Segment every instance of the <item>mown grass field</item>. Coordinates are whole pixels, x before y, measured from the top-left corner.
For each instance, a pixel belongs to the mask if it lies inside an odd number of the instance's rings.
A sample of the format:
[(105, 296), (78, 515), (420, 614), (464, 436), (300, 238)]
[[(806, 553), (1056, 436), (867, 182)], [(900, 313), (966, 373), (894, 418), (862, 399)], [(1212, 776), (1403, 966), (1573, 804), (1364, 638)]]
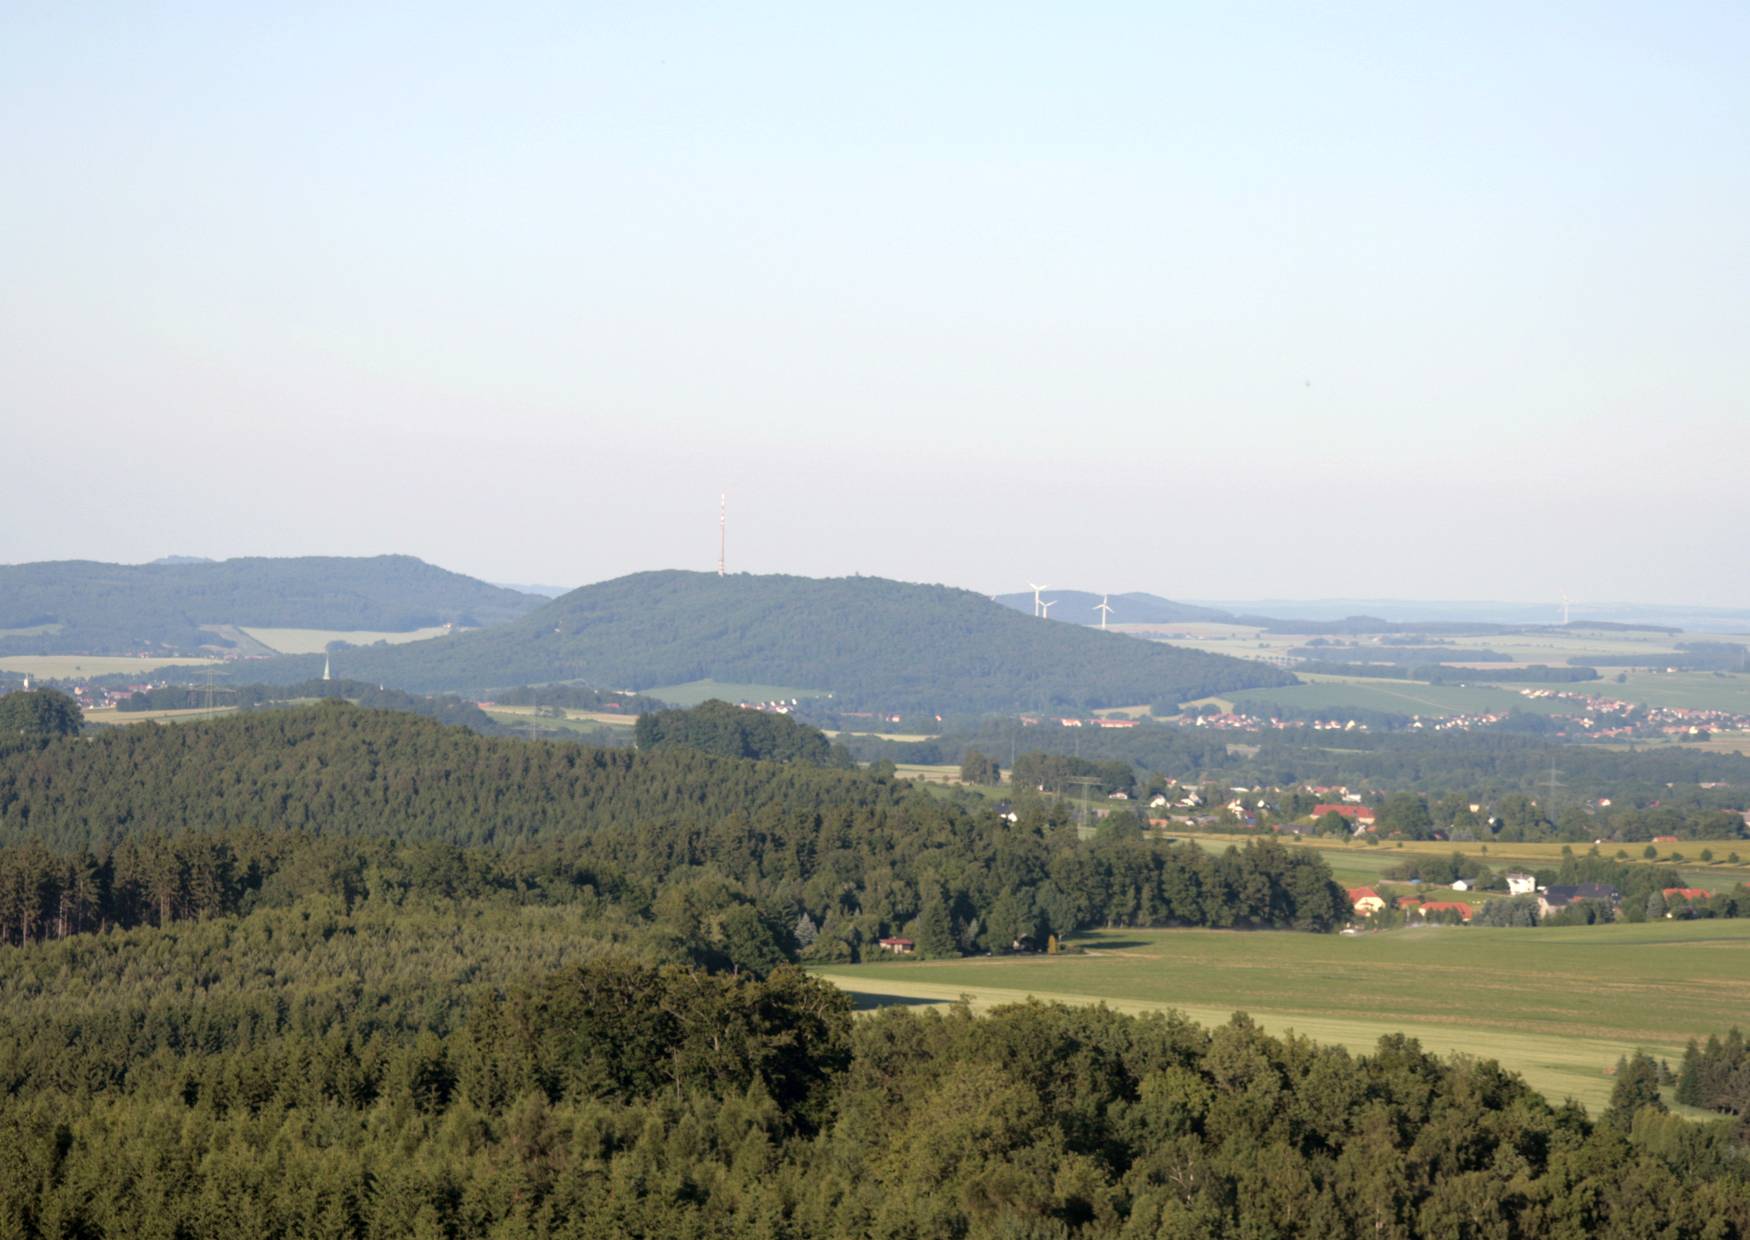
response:
[(214, 659), (195, 657), (143, 657), (76, 655), (22, 655), (0, 657), (0, 671), (29, 675), (46, 679), (79, 679), (116, 674), (145, 676), (160, 668), (202, 666), (219, 662)]
[(1034, 997), (1077, 1003), (1101, 1002), (1125, 1011), (1177, 1009), (1206, 1024), (1220, 1023), (1242, 1009), (1275, 1033), (1286, 1029), (1358, 1051), (1370, 1050), (1382, 1034), (1402, 1031), (1418, 1038), (1431, 1050), (1497, 1059), (1556, 1101), (1571, 1095), (1595, 1110), (1607, 1102), (1614, 1062), (1637, 1047), (1675, 1061), (1687, 1039), (1750, 1025), (1750, 921), (1701, 921), (1547, 929), (1424, 928), (1355, 936), (1193, 930), (1100, 932), (1078, 940), (1087, 954), (821, 966), (814, 970), (871, 1006), (894, 1001), (952, 1002), (965, 993), (977, 1008)]
[(718, 699), (733, 703), (742, 701), (759, 702), (780, 700), (818, 698), (827, 696), (828, 691), (760, 684), (720, 682), (706, 679), (683, 684), (639, 690), (643, 695), (653, 697), (677, 707), (693, 707), (707, 700)]
[(434, 626), (410, 631), (348, 631), (312, 629), (243, 627), (241, 631), (270, 649), (283, 654), (322, 653), (331, 642), (343, 642), (351, 645), (364, 646), (382, 642), (395, 645), (441, 636), (450, 631), (443, 626)]

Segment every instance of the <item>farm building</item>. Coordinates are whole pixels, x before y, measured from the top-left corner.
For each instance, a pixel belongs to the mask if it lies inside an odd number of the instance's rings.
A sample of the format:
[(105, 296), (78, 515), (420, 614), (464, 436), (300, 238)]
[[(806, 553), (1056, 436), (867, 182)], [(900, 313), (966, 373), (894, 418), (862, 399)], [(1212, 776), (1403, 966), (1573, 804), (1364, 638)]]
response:
[(915, 944), (912, 939), (900, 937), (881, 938), (878, 945), (882, 951), (890, 952), (897, 955), (907, 955), (914, 954)]

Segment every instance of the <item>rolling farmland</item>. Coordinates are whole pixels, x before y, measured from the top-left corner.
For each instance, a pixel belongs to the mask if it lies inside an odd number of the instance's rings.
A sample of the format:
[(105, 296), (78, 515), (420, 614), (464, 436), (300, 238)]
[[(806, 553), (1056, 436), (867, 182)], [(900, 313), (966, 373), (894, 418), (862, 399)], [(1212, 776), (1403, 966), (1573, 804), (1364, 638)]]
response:
[(1436, 1051), (1496, 1058), (1555, 1100), (1571, 1095), (1597, 1111), (1609, 1096), (1611, 1065), (1638, 1047), (1674, 1060), (1687, 1040), (1750, 1023), (1750, 921), (1696, 921), (1527, 930), (1434, 927), (1354, 936), (1196, 930), (1109, 930), (1077, 940), (1085, 954), (822, 966), (814, 971), (873, 1004), (901, 1000), (951, 1002), (966, 993), (978, 1008), (1035, 997), (1078, 1003), (1102, 1002), (1123, 1011), (1177, 1009), (1204, 1023), (1219, 1023), (1241, 1009), (1275, 1032), (1285, 1029), (1366, 1052), (1382, 1034), (1403, 1031)]

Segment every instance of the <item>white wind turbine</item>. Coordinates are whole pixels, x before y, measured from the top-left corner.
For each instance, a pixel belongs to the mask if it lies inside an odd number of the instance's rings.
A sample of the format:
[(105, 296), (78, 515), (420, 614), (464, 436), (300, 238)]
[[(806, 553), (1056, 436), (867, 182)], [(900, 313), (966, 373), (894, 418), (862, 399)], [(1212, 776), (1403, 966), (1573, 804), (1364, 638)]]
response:
[(1102, 631), (1106, 630), (1108, 618), (1112, 609), (1109, 605), (1109, 595), (1103, 595), (1102, 602), (1092, 609), (1101, 612), (1100, 627)]
[(1041, 592), (1049, 586), (1044, 585), (1029, 583), (1034, 595), (1034, 614), (1036, 618), (1042, 615)]
[(1057, 600), (1042, 600), (1040, 605), (1042, 618), (1049, 620), (1049, 608), (1054, 605)]

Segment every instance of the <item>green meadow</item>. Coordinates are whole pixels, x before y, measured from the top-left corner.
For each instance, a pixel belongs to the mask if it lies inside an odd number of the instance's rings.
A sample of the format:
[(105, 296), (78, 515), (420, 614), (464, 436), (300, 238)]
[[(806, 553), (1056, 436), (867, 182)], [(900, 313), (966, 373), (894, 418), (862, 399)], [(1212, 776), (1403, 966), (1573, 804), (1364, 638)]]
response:
[(1595, 1110), (1607, 1101), (1615, 1060), (1639, 1047), (1674, 1061), (1688, 1039), (1750, 1026), (1750, 921), (1697, 921), (1528, 930), (1429, 927), (1352, 936), (1272, 932), (1109, 930), (1078, 938), (1079, 953), (821, 966), (814, 971), (874, 1006), (895, 1002), (953, 1002), (964, 994), (978, 1008), (1034, 997), (1134, 1011), (1176, 1009), (1206, 1024), (1223, 1022), (1243, 1010), (1272, 1031), (1288, 1030), (1365, 1052), (1385, 1033), (1407, 1032), (1435, 1051), (1498, 1059), (1553, 1099), (1572, 1096)]

